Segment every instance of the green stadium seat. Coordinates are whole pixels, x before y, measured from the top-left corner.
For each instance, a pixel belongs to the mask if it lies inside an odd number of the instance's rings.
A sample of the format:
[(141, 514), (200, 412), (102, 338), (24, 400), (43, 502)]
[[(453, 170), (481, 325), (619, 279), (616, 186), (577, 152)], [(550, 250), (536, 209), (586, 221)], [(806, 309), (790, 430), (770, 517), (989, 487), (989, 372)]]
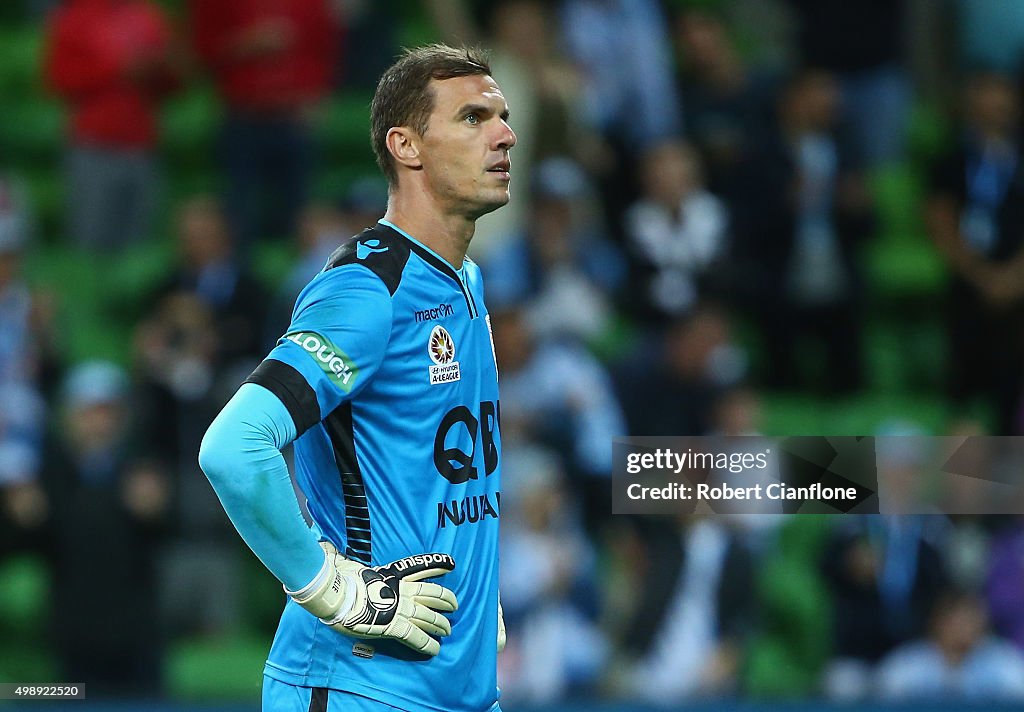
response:
[(918, 102), (912, 107), (907, 134), (909, 147), (914, 160), (928, 161), (945, 150), (955, 132), (954, 122), (948, 110), (934, 103)]
[(868, 247), (866, 257), (872, 292), (876, 298), (884, 300), (937, 293), (944, 283), (945, 271), (942, 261), (926, 235), (922, 219), (923, 186), (921, 177), (907, 166), (898, 166), (884, 170), (871, 178), (870, 187), (876, 202), (879, 225), (878, 234)]
[(947, 274), (946, 267), (937, 253), (925, 236), (921, 235), (918, 242), (901, 241), (876, 244), (869, 248), (868, 257), (868, 268), (874, 290), (882, 297), (897, 297), (903, 295), (933, 295), (938, 293), (946, 283)]
[(431, 20), (427, 17), (423, 3), (412, 0), (401, 0), (398, 13), (403, 19), (398, 28), (399, 32), (398, 38), (399, 44), (403, 47), (414, 47), (433, 42), (437, 42), (443, 39)]
[(941, 296), (948, 279), (945, 265), (926, 233), (922, 215), (924, 192), (923, 175), (905, 164), (884, 169), (872, 177), (871, 188), (876, 202), (879, 224), (878, 233), (863, 253), (868, 277), (870, 317), (866, 334), (865, 345), (870, 384), (884, 394), (929, 390), (933, 392), (940, 388), (945, 345), (941, 336)]
[(373, 155), (369, 137), (369, 107), (372, 96), (359, 93), (343, 93), (326, 101), (318, 118), (316, 128), (317, 140), (323, 156), (323, 163), (333, 166), (338, 164), (355, 163), (372, 165)]
[(110, 272), (111, 259), (61, 245), (37, 245), (33, 249), (25, 266), (29, 280), (37, 288), (54, 294), (57, 299), (58, 323), (62, 325), (57, 334), (59, 351), (68, 364), (96, 358), (108, 359), (126, 365), (130, 357), (130, 325), (107, 318), (105, 289)]
[(36, 223), (37, 242), (53, 242), (52, 238), (60, 235), (64, 227), (65, 196), (64, 186), (63, 163), (55, 165), (44, 164), (30, 171), (16, 170), (16, 174), (25, 182), (34, 222)]
[(167, 171), (165, 190), (165, 200), (168, 204), (167, 228), (170, 226), (170, 219), (174, 213), (174, 209), (182, 200), (201, 195), (212, 194), (216, 195), (220, 191), (221, 181), (219, 176), (214, 169), (204, 170), (197, 168), (186, 170)]
[(132, 246), (120, 252), (108, 262), (103, 284), (101, 297), (105, 310), (117, 310), (119, 305), (136, 301), (156, 288), (172, 271), (175, 259), (174, 246), (170, 240), (152, 240), (143, 244)]
[(285, 240), (265, 241), (255, 246), (252, 262), (252, 268), (256, 277), (266, 288), (272, 292), (276, 291), (288, 274), (296, 259), (295, 243)]
[(881, 393), (935, 393), (941, 391), (945, 366), (946, 334), (937, 312), (932, 319), (919, 319), (911, 328), (900, 320), (888, 319), (878, 319), (866, 328), (865, 348), (871, 388)]
[(356, 181), (368, 177), (378, 178), (380, 174), (372, 158), (367, 162), (351, 162), (341, 163), (335, 162), (327, 166), (323, 166), (314, 179), (312, 189), (312, 198), (317, 201), (325, 202), (337, 205), (344, 197), (352, 184)]
[(207, 171), (212, 170), (216, 135), (221, 119), (221, 109), (219, 101), (211, 87), (207, 85), (191, 89), (173, 98), (165, 105), (161, 117), (161, 149), (167, 168), (173, 171), (183, 166), (191, 168), (200, 167)]
[(32, 24), (5, 28), (0, 28), (0, 45), (3, 49), (3, 60), (0, 64), (0, 96), (9, 97), (22, 97), (40, 92), (42, 85), (42, 68), (44, 45), (44, 27)]
[(0, 562), (0, 680), (9, 681), (14, 680), (37, 681), (54, 679), (55, 672), (51, 654), (47, 647), (46, 636), (50, 581), (46, 563), (35, 555), (16, 555)]
[(789, 517), (774, 534), (774, 539), (758, 571), (756, 585), (760, 611), (758, 627), (748, 646), (742, 684), (747, 693), (756, 698), (804, 697), (815, 693), (820, 673), (830, 651), (831, 629), (831, 598), (818, 569), (821, 553), (829, 531), (828, 516), (799, 515)]
[(165, 668), (166, 686), (171, 697), (183, 700), (233, 700), (244, 699), (259, 700), (261, 692), (263, 666), (269, 651), (270, 639), (267, 635), (250, 635), (246, 634), (204, 639), (178, 641), (169, 648)]
[(25, 554), (13, 556), (0, 562), (0, 620), (4, 629), (19, 631), (26, 634), (40, 629), (46, 624), (49, 593), (49, 576), (45, 562), (37, 556)]
[(59, 165), (65, 134), (65, 115), (61, 104), (55, 99), (36, 97), (28, 97), (19, 101), (6, 101), (0, 107), (4, 120), (0, 124), (0, 152), (7, 166), (17, 169), (35, 168), (41, 165), (53, 166)]
[(874, 390), (864, 395), (844, 399), (824, 398), (790, 394), (768, 394), (763, 397), (764, 432), (770, 436), (809, 435), (872, 435), (885, 423), (896, 420), (913, 422), (929, 432), (938, 433), (943, 432), (950, 413), (947, 404), (939, 396), (916, 396)]

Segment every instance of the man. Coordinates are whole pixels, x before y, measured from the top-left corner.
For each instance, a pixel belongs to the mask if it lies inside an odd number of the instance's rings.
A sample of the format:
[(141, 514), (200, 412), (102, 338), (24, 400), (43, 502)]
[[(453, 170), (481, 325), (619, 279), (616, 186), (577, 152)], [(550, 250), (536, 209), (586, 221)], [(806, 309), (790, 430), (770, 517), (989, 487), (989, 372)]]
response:
[[(473, 51), (433, 45), (406, 52), (381, 78), (371, 108), (371, 134), (378, 163), (390, 182), (386, 218), (342, 246), (299, 296), (289, 330), (214, 421), (201, 446), (200, 461), (238, 531), (290, 594), (265, 670), (264, 708), (276, 710), (434, 710), (441, 712), (497, 710), (495, 641), (504, 643), (497, 596), (499, 457), (497, 376), (478, 267), (464, 257), (478, 218), (509, 201), (509, 151), (517, 139), (507, 122), (509, 110), (484, 58)], [(303, 521), (280, 449), (293, 440), (298, 484), (307, 498), (311, 529)], [(443, 585), (422, 580), (443, 575)]]
[(315, 163), (315, 144), (313, 116), (319, 103), (330, 93), (344, 32), (329, 0), (189, 0), (193, 46), (221, 96), (226, 110), (219, 140), (219, 153), (224, 172), (226, 214), (242, 255), (250, 254), (256, 241), (293, 234), (299, 212), (306, 201)]
[(66, 104), (70, 113), (67, 162), (68, 232), (76, 247), (111, 252), (150, 238), (152, 216), (159, 205), (159, 170), (157, 150), (160, 105), (180, 83), (184, 63), (171, 24), (159, 4), (146, 0), (70, 0), (54, 11), (48, 24), (45, 72), (50, 87)]
[[(766, 353), (766, 379), (773, 388), (789, 388), (812, 385), (827, 393), (851, 393), (862, 387), (864, 379), (862, 342), (865, 277), (857, 255), (874, 230), (874, 210), (861, 173), (841, 128), (839, 84), (831, 73), (810, 69), (792, 76), (781, 90), (774, 125), (743, 162), (742, 180), (730, 205), (736, 241), (726, 265), (737, 264), (732, 291), (757, 321)], [(814, 361), (799, 358), (808, 342), (814, 345)]]
[(933, 165), (924, 214), (929, 234), (950, 271), (946, 315), (948, 364), (947, 391), (958, 411), (968, 411), (978, 399), (995, 413), (996, 435), (1019, 434), (1019, 405), (1024, 383), (1024, 278), (1024, 175), (1019, 124), (1023, 112), (1014, 79), (997, 73), (979, 72), (968, 78), (963, 97), (964, 123), (960, 137)]

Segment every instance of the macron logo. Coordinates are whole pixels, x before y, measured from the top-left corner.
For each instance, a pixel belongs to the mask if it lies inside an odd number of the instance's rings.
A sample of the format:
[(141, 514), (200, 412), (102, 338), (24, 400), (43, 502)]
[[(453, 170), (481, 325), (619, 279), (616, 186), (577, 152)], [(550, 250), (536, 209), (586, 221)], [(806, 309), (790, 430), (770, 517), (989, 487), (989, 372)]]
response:
[(388, 246), (380, 247), (380, 240), (376, 239), (371, 239), (364, 242), (357, 242), (356, 249), (356, 255), (359, 260), (365, 260), (370, 254), (386, 252), (389, 248)]

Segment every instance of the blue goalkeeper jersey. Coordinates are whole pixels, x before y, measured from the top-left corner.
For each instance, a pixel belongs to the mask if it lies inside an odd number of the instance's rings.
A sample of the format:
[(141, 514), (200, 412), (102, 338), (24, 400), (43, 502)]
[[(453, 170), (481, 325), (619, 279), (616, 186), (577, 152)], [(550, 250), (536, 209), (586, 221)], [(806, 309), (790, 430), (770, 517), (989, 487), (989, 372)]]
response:
[(294, 443), (295, 474), (317, 531), (352, 559), (377, 566), (414, 554), (437, 552), (451, 554), (457, 568), (436, 581), (455, 591), (460, 608), (449, 616), (453, 627), (436, 658), (425, 657), (394, 641), (355, 639), (333, 631), (289, 599), (265, 667), (267, 676), (290, 684), (348, 690), (406, 710), (479, 711), (494, 708), (497, 699), (496, 664), (500, 474), (499, 408), (496, 365), (479, 269), (468, 258), (458, 270), (416, 240), (384, 221), (346, 242), (299, 295), (288, 332), (248, 380), (272, 391), (292, 414), (298, 436)]

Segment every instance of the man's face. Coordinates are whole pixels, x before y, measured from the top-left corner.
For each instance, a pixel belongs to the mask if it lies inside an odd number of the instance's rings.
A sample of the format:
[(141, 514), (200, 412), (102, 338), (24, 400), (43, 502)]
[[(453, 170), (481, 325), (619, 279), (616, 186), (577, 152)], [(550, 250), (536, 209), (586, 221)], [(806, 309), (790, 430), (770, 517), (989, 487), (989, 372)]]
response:
[(1018, 121), (1020, 109), (1016, 89), (1010, 81), (1003, 77), (994, 75), (976, 78), (968, 88), (967, 99), (969, 117), (975, 128), (985, 134), (1005, 135), (1012, 133)]
[(490, 76), (476, 75), (442, 80), (432, 80), (430, 86), (434, 94), (434, 107), (425, 133), (421, 138), (421, 159), (429, 190), (436, 199), (451, 210), (475, 219), (506, 204), (509, 199), (510, 169), (509, 150), (516, 142), (516, 136), (508, 124), (508, 106), (499, 88)]

